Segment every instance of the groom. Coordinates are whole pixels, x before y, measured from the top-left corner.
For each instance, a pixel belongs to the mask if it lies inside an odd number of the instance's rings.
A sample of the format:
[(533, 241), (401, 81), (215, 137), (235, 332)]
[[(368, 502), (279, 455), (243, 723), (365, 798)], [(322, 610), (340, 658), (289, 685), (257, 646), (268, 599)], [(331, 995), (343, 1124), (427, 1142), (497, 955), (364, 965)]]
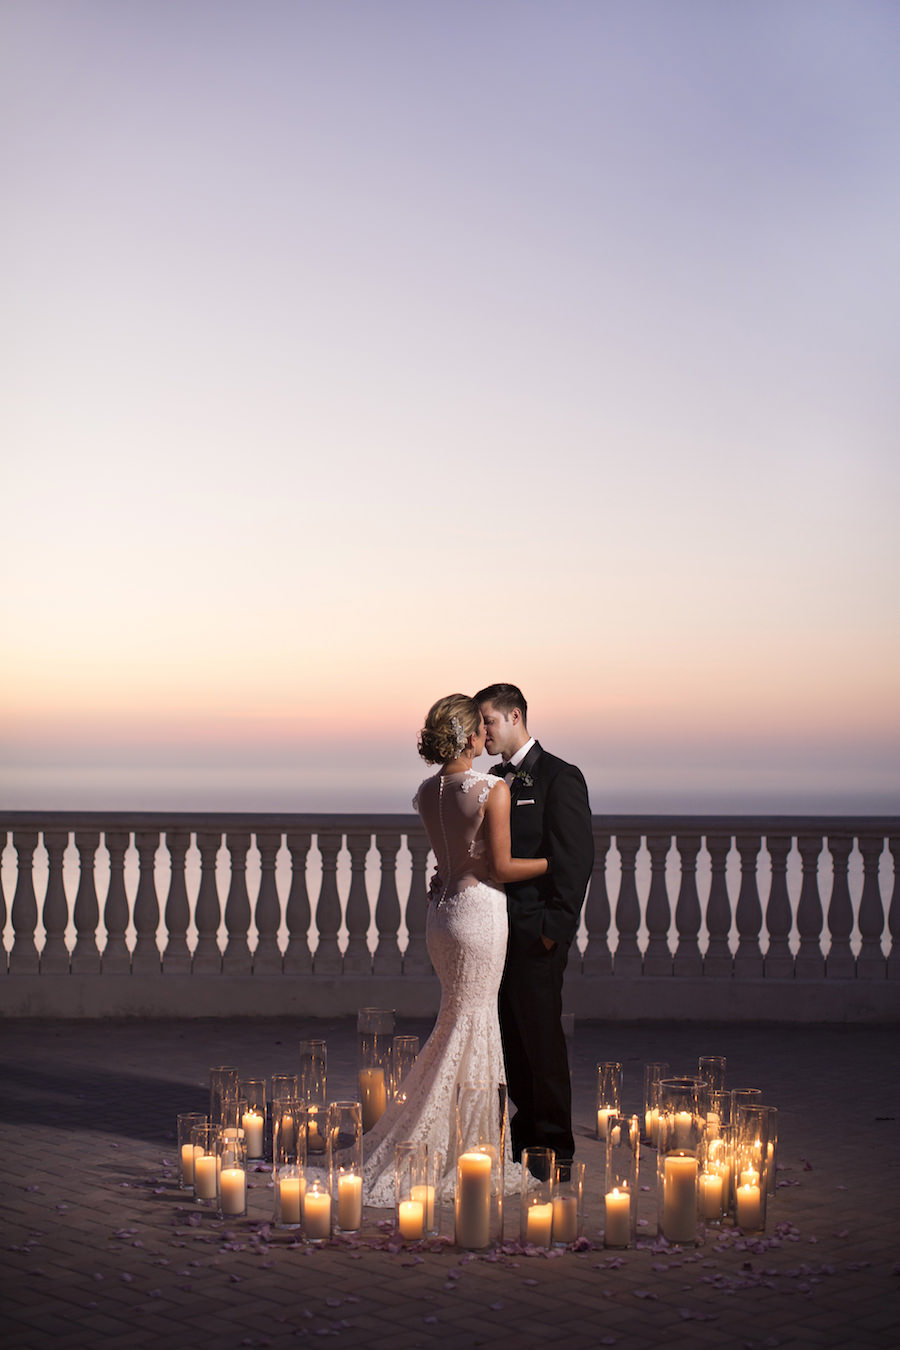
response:
[(550, 857), (550, 871), (538, 879), (507, 885), (510, 943), (498, 1002), (509, 1095), (517, 1111), (511, 1120), (512, 1154), (518, 1161), (523, 1148), (540, 1145), (554, 1148), (559, 1162), (571, 1161), (574, 1151), (571, 1111), (571, 1090), (566, 1043), (561, 1023), (563, 977), (570, 945), (576, 934), (594, 856), (591, 814), (586, 785), (580, 769), (544, 751), (527, 730), (527, 703), (520, 690), (513, 685), (498, 682), (475, 694), (485, 720), (487, 754), (501, 755), (503, 761), (491, 771), (506, 778), (511, 790), (511, 850), (513, 857)]

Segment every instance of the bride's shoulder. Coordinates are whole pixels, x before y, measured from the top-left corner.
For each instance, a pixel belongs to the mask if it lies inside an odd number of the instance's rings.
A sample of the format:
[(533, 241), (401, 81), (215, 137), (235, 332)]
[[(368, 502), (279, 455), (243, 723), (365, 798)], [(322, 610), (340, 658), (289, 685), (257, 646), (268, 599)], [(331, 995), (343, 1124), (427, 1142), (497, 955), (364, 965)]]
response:
[(420, 783), (412, 800), (412, 805), (415, 810), (419, 810), (420, 801), (424, 793), (428, 791), (431, 785), (435, 784), (440, 775), (439, 773), (424, 780)]
[(495, 786), (503, 780), (496, 775), (482, 771), (468, 770), (461, 784), (462, 790), (468, 792), (480, 787), (479, 801), (483, 802)]

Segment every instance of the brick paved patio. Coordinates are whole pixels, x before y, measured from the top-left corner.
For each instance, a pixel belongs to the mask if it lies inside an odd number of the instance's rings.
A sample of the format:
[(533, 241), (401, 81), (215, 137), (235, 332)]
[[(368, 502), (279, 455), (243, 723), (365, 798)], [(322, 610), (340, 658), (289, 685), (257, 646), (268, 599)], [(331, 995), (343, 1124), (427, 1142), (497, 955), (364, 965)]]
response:
[[(312, 1248), (267, 1227), (273, 1205), (268, 1173), (253, 1173), (248, 1219), (227, 1224), (199, 1209), (176, 1185), (174, 1125), (177, 1111), (206, 1108), (209, 1064), (234, 1063), (246, 1077), (296, 1071), (297, 1041), (313, 1034), (328, 1039), (330, 1097), (354, 1095), (355, 1027), (349, 1021), (13, 1022), (3, 1027), (0, 1127), (4, 1155), (2, 1294), (3, 1344), (20, 1350), (152, 1347), (286, 1347), (328, 1335), (343, 1347), (423, 1348), (480, 1346), (641, 1347), (900, 1346), (900, 1041), (897, 1028), (577, 1026), (572, 1044), (576, 1134), (590, 1176), (587, 1233), (591, 1249), (538, 1256), (515, 1251), (470, 1257), (448, 1244), (392, 1250), (372, 1211), (361, 1239)], [(779, 1111), (779, 1184), (764, 1240), (710, 1234), (697, 1250), (667, 1249), (656, 1240), (655, 1179), (644, 1167), (639, 1249), (615, 1255), (603, 1249), (600, 1236), (599, 1145), (590, 1135), (596, 1059), (624, 1060), (626, 1109), (639, 1109), (643, 1062), (660, 1059), (685, 1070), (709, 1052), (728, 1056), (728, 1086), (760, 1086)], [(409, 1022), (397, 1029), (427, 1035), (428, 1025)]]

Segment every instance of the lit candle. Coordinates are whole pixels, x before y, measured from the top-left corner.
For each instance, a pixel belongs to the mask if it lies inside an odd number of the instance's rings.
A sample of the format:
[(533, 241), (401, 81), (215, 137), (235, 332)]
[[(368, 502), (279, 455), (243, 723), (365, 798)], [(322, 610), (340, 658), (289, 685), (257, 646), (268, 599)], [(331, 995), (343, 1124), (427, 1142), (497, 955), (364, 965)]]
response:
[(490, 1238), (491, 1160), (488, 1153), (468, 1152), (460, 1155), (457, 1165), (457, 1190), (455, 1212), (457, 1245), (471, 1250), (488, 1246)]
[(675, 1146), (681, 1148), (687, 1148), (691, 1142), (691, 1138), (693, 1119), (690, 1112), (682, 1111), (675, 1114), (674, 1124)]
[(759, 1173), (751, 1166), (740, 1171), (740, 1186), (750, 1185), (759, 1187)]
[(621, 1128), (619, 1125), (615, 1125), (609, 1135), (609, 1137), (613, 1145), (617, 1147), (621, 1141)]
[(341, 1229), (347, 1231), (357, 1231), (362, 1225), (362, 1177), (356, 1174), (348, 1173), (338, 1175), (338, 1224)]
[(615, 1188), (605, 1195), (605, 1227), (604, 1240), (606, 1246), (627, 1247), (631, 1240), (631, 1193)]
[(615, 1113), (614, 1108), (604, 1106), (597, 1109), (597, 1137), (603, 1139), (607, 1139), (609, 1116)]
[(309, 1122), (307, 1137), (307, 1149), (308, 1153), (323, 1153), (325, 1150), (325, 1141), (319, 1127), (317, 1122), (314, 1120)]
[(425, 1227), (429, 1230), (434, 1229), (435, 1215), (435, 1186), (417, 1183), (410, 1188), (410, 1195), (411, 1199), (420, 1201), (425, 1206)]
[(329, 1193), (319, 1188), (319, 1183), (315, 1183), (314, 1187), (306, 1192), (304, 1200), (304, 1227), (306, 1236), (311, 1240), (321, 1240), (330, 1238), (331, 1228), (331, 1197)]
[(244, 1213), (246, 1206), (246, 1179), (244, 1169), (236, 1167), (223, 1167), (219, 1180), (220, 1207), (223, 1214), (234, 1215), (239, 1215)]
[(526, 1241), (536, 1246), (549, 1247), (551, 1243), (553, 1214), (553, 1204), (549, 1202), (544, 1204), (539, 1202), (528, 1207), (526, 1214)]
[(723, 1176), (717, 1172), (704, 1172), (700, 1174), (699, 1181), (700, 1206), (703, 1217), (709, 1220), (716, 1220), (720, 1218), (722, 1213), (723, 1187)]
[(552, 1237), (554, 1243), (560, 1243), (569, 1244), (576, 1241), (578, 1236), (578, 1206), (577, 1197), (573, 1195), (558, 1195), (553, 1198)]
[(183, 1184), (186, 1186), (193, 1186), (194, 1178), (194, 1146), (190, 1143), (182, 1145), (181, 1151), (182, 1171)]
[(707, 1128), (707, 1134), (710, 1139), (718, 1137), (720, 1125), (720, 1117), (718, 1113), (714, 1111), (709, 1111), (706, 1118)]
[(218, 1173), (216, 1156), (203, 1154), (194, 1157), (194, 1188), (195, 1196), (199, 1199), (215, 1199), (217, 1192), (217, 1177)]
[(424, 1235), (425, 1207), (421, 1200), (411, 1199), (399, 1202), (397, 1219), (399, 1232), (404, 1239), (411, 1240), (421, 1239)]
[(282, 1152), (285, 1154), (294, 1154), (296, 1147), (296, 1134), (294, 1118), (291, 1114), (283, 1114), (281, 1117), (281, 1127), (280, 1131), (281, 1145)]
[(659, 1109), (654, 1107), (647, 1110), (645, 1116), (645, 1133), (652, 1146), (656, 1146), (658, 1141), (659, 1117)]
[(259, 1113), (252, 1110), (243, 1114), (242, 1121), (247, 1147), (248, 1157), (256, 1159), (263, 1157), (263, 1137), (264, 1117)]
[(694, 1242), (696, 1238), (697, 1214), (697, 1159), (682, 1154), (665, 1157), (664, 1164), (662, 1233), (669, 1242)]
[(770, 1141), (767, 1146), (766, 1179), (768, 1194), (774, 1194), (776, 1190), (776, 1176), (775, 1147), (774, 1143)]
[(288, 1225), (299, 1225), (301, 1221), (301, 1204), (303, 1189), (303, 1179), (299, 1177), (287, 1176), (280, 1178), (278, 1183), (279, 1189), (281, 1223)]
[(386, 1109), (386, 1086), (384, 1069), (379, 1066), (359, 1069), (359, 1088), (362, 1116), (362, 1125), (364, 1133), (371, 1129)]
[(762, 1204), (760, 1187), (752, 1183), (743, 1183), (736, 1189), (736, 1221), (739, 1228), (746, 1229), (759, 1229), (762, 1225)]

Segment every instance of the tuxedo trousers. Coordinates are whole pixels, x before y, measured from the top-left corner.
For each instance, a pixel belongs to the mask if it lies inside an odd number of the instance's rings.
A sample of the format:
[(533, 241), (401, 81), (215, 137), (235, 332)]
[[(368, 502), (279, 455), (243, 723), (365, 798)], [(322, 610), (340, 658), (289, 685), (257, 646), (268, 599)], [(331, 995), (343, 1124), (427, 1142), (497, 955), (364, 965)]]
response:
[(550, 951), (532, 934), (519, 933), (511, 921), (507, 958), (499, 994), (499, 1014), (509, 1097), (515, 1109), (510, 1122), (513, 1157), (518, 1160), (524, 1147), (537, 1146), (552, 1147), (560, 1160), (571, 1160), (574, 1150), (571, 1111), (571, 1087), (566, 1040), (561, 1024), (563, 979), (569, 948), (559, 943)]

